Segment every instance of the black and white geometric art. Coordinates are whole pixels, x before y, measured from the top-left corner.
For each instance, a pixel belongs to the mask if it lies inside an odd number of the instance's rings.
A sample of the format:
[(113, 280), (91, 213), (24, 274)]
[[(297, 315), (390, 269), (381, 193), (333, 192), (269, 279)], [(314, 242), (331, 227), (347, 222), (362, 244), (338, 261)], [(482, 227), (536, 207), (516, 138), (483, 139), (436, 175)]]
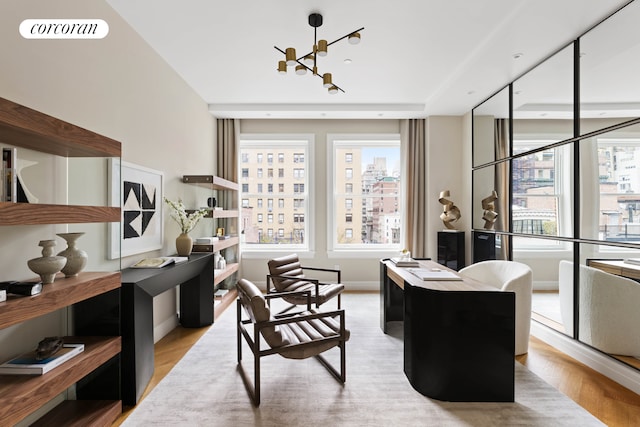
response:
[(111, 230), (110, 255), (114, 258), (161, 249), (163, 244), (162, 195), (163, 173), (155, 170), (114, 159), (111, 163), (112, 200), (120, 200), (122, 220), (118, 230)]

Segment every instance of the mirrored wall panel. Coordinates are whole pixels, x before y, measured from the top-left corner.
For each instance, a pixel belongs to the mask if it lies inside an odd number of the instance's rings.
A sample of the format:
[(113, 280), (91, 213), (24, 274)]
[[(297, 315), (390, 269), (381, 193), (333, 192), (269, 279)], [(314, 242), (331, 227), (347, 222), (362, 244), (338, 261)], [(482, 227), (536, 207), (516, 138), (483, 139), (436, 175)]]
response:
[[(566, 319), (561, 312), (560, 283), (561, 272), (560, 267), (563, 262), (569, 262), (573, 260), (573, 243), (562, 241), (537, 238), (533, 237), (529, 238), (513, 237), (513, 260), (526, 264), (532, 269), (533, 277), (532, 314), (534, 319), (559, 332), (572, 336), (572, 330), (567, 328)], [(572, 280), (571, 275), (568, 280)]]
[(506, 87), (473, 110), (473, 166), (480, 166), (498, 160), (506, 158), (510, 155), (510, 151), (508, 138), (509, 132), (509, 88)]
[[(580, 247), (579, 300), (578, 326), (579, 330), (578, 337), (580, 341), (635, 367), (640, 369), (640, 318), (637, 311), (640, 303), (640, 249), (635, 250), (603, 245), (597, 245), (582, 243)], [(569, 295), (563, 295), (563, 288), (561, 283), (560, 293), (561, 299), (571, 300), (571, 290), (567, 287)]]
[(640, 117), (640, 87), (638, 83), (640, 78), (640, 32), (637, 27), (640, 20), (640, 2), (633, 2), (580, 38), (580, 61), (581, 81), (580, 101), (581, 133), (583, 134), (634, 118)]
[(520, 141), (514, 148), (514, 154), (529, 153), (512, 159), (512, 232), (517, 233), (554, 237), (561, 236), (570, 238), (573, 234), (573, 199), (572, 194), (573, 176), (571, 144), (535, 151), (538, 147), (539, 141)]
[(640, 125), (633, 125), (618, 130), (605, 133), (580, 141), (581, 209), (581, 237), (586, 239), (640, 244)]
[(574, 103), (573, 76), (573, 44), (557, 53), (524, 75), (513, 83), (513, 135), (514, 141), (524, 138), (529, 139), (535, 138), (542, 143), (551, 143), (573, 138), (573, 107)]

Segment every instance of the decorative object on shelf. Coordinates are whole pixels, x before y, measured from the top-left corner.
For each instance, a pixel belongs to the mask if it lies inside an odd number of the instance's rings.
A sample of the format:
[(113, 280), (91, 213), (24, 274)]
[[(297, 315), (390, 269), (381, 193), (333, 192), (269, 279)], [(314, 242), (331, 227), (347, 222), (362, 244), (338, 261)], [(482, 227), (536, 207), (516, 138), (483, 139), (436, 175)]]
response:
[(461, 216), (459, 208), (450, 200), (448, 199), (450, 196), (450, 190), (445, 190), (440, 192), (439, 203), (443, 205), (443, 212), (440, 217), (444, 224), (447, 229), (456, 229), (452, 223), (458, 220)]
[(179, 256), (189, 256), (193, 249), (193, 239), (186, 233), (181, 233), (176, 239), (176, 251)]
[(201, 208), (187, 215), (185, 207), (181, 199), (176, 202), (170, 200), (165, 197), (164, 200), (169, 205), (172, 210), (171, 217), (177, 222), (181, 229), (181, 234), (176, 239), (176, 249), (179, 256), (187, 256), (191, 254), (193, 247), (193, 240), (188, 234), (207, 213), (209, 209)]
[(218, 229), (217, 227), (217, 231), (216, 235), (217, 237), (221, 237), (225, 236), (225, 229), (223, 227), (219, 227)]
[(35, 352), (37, 360), (42, 360), (50, 357), (57, 353), (62, 347), (64, 343), (63, 338), (57, 337), (46, 337), (39, 342)]
[(27, 262), (29, 269), (40, 276), (43, 284), (49, 284), (54, 282), (56, 273), (60, 272), (67, 262), (66, 258), (62, 256), (54, 256), (54, 248), (56, 244), (55, 240), (41, 240), (38, 245), (42, 247), (42, 257), (32, 259)]
[(122, 206), (121, 220), (122, 228), (119, 223), (112, 223), (110, 227), (109, 252), (110, 259), (114, 259), (154, 250), (162, 249), (164, 224), (162, 204), (163, 194), (163, 172), (115, 159), (110, 159), (110, 179), (109, 206)]
[(61, 271), (65, 274), (65, 277), (72, 277), (77, 276), (79, 272), (83, 270), (87, 264), (88, 256), (86, 252), (76, 247), (76, 240), (86, 233), (82, 232), (73, 232), (71, 233), (58, 233), (57, 235), (64, 239), (67, 243), (67, 248), (58, 254), (58, 256), (66, 257), (67, 261), (64, 267)]
[(290, 47), (283, 50), (274, 45), (274, 48), (285, 55), (285, 60), (278, 61), (278, 72), (281, 74), (287, 74), (287, 66), (295, 66), (295, 73), (298, 75), (305, 75), (309, 71), (323, 80), (323, 86), (328, 89), (329, 94), (335, 94), (339, 91), (346, 92), (333, 82), (331, 73), (319, 73), (317, 64), (318, 58), (326, 56), (329, 46), (347, 38), (350, 44), (358, 44), (361, 38), (360, 31), (364, 30), (364, 26), (343, 36), (331, 42), (323, 39), (317, 41), (317, 28), (323, 24), (323, 18), (321, 14), (313, 13), (308, 16), (308, 24), (314, 28), (314, 41), (312, 51), (299, 57), (296, 56), (295, 48)]
[(42, 282), (27, 282), (9, 281), (0, 282), (0, 292), (4, 293), (5, 297), (4, 299), (0, 298), (0, 302), (6, 300), (6, 293), (17, 295), (28, 296), (33, 296), (41, 293), (42, 289)]
[(487, 198), (482, 199), (483, 217), (481, 217), (485, 220), (484, 229), (488, 230), (492, 229), (497, 218), (499, 214), (495, 210), (495, 205), (494, 203), (498, 198), (497, 192), (494, 189), (491, 194)]
[(210, 208), (215, 208), (217, 203), (217, 201), (215, 197), (209, 197), (207, 200), (207, 206)]

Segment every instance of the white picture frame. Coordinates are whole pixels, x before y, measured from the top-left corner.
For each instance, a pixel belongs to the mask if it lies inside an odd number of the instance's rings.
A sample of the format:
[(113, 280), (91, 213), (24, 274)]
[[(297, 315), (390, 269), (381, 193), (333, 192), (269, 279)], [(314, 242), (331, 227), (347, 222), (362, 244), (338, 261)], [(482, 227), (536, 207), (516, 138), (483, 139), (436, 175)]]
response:
[(121, 219), (120, 224), (112, 223), (110, 227), (110, 233), (108, 253), (110, 260), (156, 250), (163, 248), (163, 232), (164, 228), (163, 211), (163, 184), (164, 176), (163, 172), (135, 164), (122, 161), (113, 157), (109, 161), (109, 181), (110, 185), (109, 194), (110, 198), (109, 202), (113, 206), (121, 206)]

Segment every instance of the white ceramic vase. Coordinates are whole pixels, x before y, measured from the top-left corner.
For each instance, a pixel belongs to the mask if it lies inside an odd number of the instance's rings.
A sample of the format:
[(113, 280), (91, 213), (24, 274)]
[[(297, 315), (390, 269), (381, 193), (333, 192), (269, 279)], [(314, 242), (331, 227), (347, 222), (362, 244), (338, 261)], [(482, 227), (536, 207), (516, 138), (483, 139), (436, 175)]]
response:
[(83, 270), (87, 263), (88, 257), (87, 253), (83, 250), (76, 248), (76, 240), (86, 233), (82, 232), (75, 232), (73, 233), (62, 233), (56, 234), (67, 242), (67, 248), (58, 254), (58, 256), (64, 256), (67, 260), (66, 265), (61, 270), (65, 275), (65, 277), (72, 277), (77, 276), (79, 272)]
[(54, 256), (54, 248), (56, 244), (55, 240), (41, 240), (38, 245), (42, 247), (42, 257), (32, 259), (27, 262), (29, 269), (39, 275), (43, 284), (49, 284), (54, 282), (56, 274), (62, 270), (68, 260), (62, 256)]

